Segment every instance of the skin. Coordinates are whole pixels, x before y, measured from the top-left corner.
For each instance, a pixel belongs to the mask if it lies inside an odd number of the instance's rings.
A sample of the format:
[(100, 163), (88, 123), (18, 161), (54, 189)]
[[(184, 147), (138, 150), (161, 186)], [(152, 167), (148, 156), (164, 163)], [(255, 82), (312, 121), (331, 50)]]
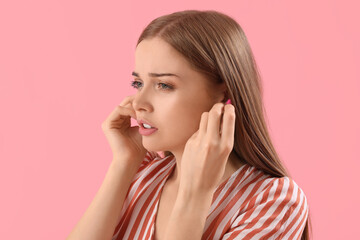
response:
[[(138, 44), (135, 53), (135, 67), (134, 71), (139, 75), (134, 77), (136, 84), (137, 92), (132, 103), (137, 119), (145, 119), (152, 123), (159, 130), (148, 136), (142, 136), (142, 143), (145, 148), (152, 151), (169, 151), (173, 153), (176, 159), (176, 166), (172, 174), (167, 181), (178, 187), (180, 183), (181, 176), (189, 177), (182, 170), (182, 158), (184, 154), (185, 146), (189, 139), (199, 130), (202, 114), (211, 110), (219, 112), (224, 112), (224, 105), (226, 88), (224, 84), (215, 86), (209, 84), (209, 80), (200, 73), (194, 70), (184, 57), (171, 46), (160, 38), (155, 38), (144, 40)], [(217, 180), (216, 185), (225, 180), (240, 167), (240, 163), (231, 158), (226, 157), (224, 166), (222, 166), (221, 176)], [(176, 74), (180, 78), (171, 76), (155, 77), (148, 76), (148, 73), (169, 73)], [(215, 125), (212, 123), (212, 127), (220, 129), (222, 124)], [(187, 155), (195, 154), (195, 147), (189, 148), (192, 152)], [(191, 168), (191, 163), (187, 163), (187, 171)], [(167, 90), (165, 84), (174, 88)], [(208, 121), (205, 117), (202, 121)], [(218, 130), (214, 128), (214, 132), (218, 132)]]

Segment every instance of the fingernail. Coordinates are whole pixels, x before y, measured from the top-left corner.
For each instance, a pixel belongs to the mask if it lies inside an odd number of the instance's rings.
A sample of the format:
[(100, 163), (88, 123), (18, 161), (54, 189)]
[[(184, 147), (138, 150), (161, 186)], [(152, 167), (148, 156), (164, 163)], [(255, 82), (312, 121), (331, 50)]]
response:
[(229, 98), (226, 103), (227, 104), (231, 104), (231, 100)]

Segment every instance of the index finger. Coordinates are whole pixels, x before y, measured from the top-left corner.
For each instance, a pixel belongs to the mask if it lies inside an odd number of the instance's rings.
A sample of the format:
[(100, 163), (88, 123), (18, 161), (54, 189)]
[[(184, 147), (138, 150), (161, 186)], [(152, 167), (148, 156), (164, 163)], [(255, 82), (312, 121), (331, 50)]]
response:
[(126, 96), (119, 105), (121, 106), (125, 106), (133, 101), (133, 100), (135, 96), (133, 95), (129, 95), (131, 96)]

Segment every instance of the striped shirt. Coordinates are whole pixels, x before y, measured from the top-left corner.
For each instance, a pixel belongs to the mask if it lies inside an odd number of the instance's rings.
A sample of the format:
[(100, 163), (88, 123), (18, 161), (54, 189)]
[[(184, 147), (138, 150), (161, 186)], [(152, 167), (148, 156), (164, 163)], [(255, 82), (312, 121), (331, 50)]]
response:
[[(220, 184), (214, 192), (212, 203), (209, 210), (202, 236), (202, 240), (215, 239), (227, 240), (234, 239), (300, 239), (308, 216), (308, 208), (307, 199), (301, 188), (289, 177), (276, 178), (266, 174), (262, 171), (245, 163), (226, 180)], [(161, 192), (166, 180), (173, 170), (176, 163), (174, 156), (160, 157), (156, 152), (148, 151), (133, 180), (127, 193), (121, 212), (121, 219), (114, 231), (112, 240), (129, 239), (154, 239), (154, 225)]]

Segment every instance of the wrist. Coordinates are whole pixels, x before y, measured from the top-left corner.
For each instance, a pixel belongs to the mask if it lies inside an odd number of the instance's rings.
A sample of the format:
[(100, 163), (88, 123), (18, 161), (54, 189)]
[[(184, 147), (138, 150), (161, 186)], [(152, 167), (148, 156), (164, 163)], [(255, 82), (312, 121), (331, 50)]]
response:
[(138, 169), (140, 165), (141, 164), (133, 164), (136, 163), (132, 160), (124, 158), (118, 159), (120, 158), (113, 158), (111, 163), (110, 166), (110, 167), (115, 169), (118, 171), (126, 172), (130, 173), (134, 173), (135, 174)]
[(193, 202), (199, 201), (201, 202), (206, 199), (212, 198), (214, 191), (211, 189), (200, 189), (194, 190), (196, 189), (183, 188), (179, 187), (179, 191), (178, 198), (182, 200), (183, 201), (195, 201)]

